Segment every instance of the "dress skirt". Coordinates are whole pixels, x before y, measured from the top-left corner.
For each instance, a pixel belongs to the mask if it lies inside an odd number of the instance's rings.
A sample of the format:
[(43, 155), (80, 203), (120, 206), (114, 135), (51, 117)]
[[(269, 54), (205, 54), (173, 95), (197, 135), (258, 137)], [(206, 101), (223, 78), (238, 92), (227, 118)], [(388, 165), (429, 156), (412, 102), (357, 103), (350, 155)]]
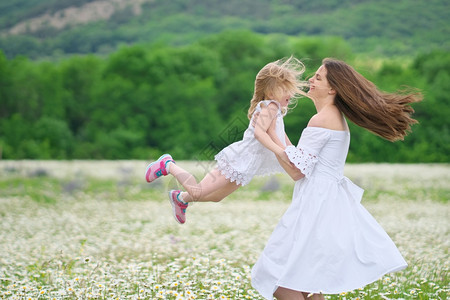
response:
[(335, 294), (360, 288), (378, 279), (387, 273), (404, 269), (407, 264), (393, 242), (384, 230), (360, 203), (364, 191), (345, 177), (338, 179), (326, 176), (313, 176), (296, 181), (292, 202), (273, 232), (264, 250), (252, 270), (252, 285), (267, 299), (273, 299), (273, 294), (278, 286), (309, 293)]

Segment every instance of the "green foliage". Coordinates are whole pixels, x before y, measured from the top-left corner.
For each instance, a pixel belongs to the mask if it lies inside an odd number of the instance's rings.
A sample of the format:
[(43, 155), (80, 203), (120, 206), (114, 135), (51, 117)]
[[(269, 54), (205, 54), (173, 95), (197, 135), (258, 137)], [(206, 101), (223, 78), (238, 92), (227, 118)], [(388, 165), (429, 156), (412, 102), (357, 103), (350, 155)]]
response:
[[(206, 36), (231, 29), (242, 29), (265, 34), (279, 33), (294, 36), (338, 36), (344, 38), (354, 51), (367, 53), (378, 56), (391, 55), (412, 55), (432, 49), (449, 49), (450, 24), (448, 20), (448, 3), (444, 0), (419, 1), (413, 0), (396, 1), (382, 0), (368, 0), (364, 1), (348, 0), (297, 1), (259, 0), (256, 6), (253, 0), (225, 1), (197, 0), (193, 1), (177, 0), (168, 1), (156, 0), (144, 2), (141, 7), (141, 14), (135, 14), (130, 6), (118, 7), (109, 19), (93, 21), (86, 24), (78, 24), (69, 18), (68, 25), (61, 29), (46, 25), (35, 31), (30, 30), (19, 35), (5, 34), (0, 37), (0, 47), (9, 58), (22, 54), (32, 58), (57, 57), (61, 54), (86, 53), (106, 54), (115, 51), (120, 45), (141, 42), (163, 42), (173, 45), (190, 44)], [(0, 26), (6, 34), (15, 25), (46, 14), (64, 15), (63, 9), (70, 7), (81, 7), (92, 0), (17, 0), (0, 3)]]
[[(450, 122), (448, 116), (450, 113), (450, 99), (447, 97), (450, 90), (448, 83), (450, 79), (450, 53), (443, 51), (434, 51), (427, 54), (421, 54), (414, 60), (410, 66), (400, 66), (395, 63), (391, 64), (385, 63), (373, 80), (381, 89), (392, 91), (403, 85), (419, 88), (424, 96), (424, 101), (413, 105), (415, 112), (414, 117), (419, 121), (419, 125), (414, 126), (411, 134), (405, 138), (405, 141), (400, 143), (388, 143), (379, 149), (380, 160), (384, 156), (395, 160), (385, 160), (388, 161), (403, 161), (412, 162), (416, 159), (422, 162), (449, 162), (450, 158), (450, 134), (449, 136)], [(420, 152), (420, 156), (416, 155)]]
[[(448, 162), (450, 150), (448, 82), (450, 78), (450, 54), (445, 51), (435, 51), (418, 55), (414, 60), (364, 60), (353, 54), (348, 43), (338, 37), (291, 37), (279, 34), (261, 35), (246, 31), (229, 31), (210, 36), (190, 45), (177, 47), (163, 44), (124, 46), (107, 57), (93, 56), (74, 56), (55, 62), (34, 62), (22, 57), (8, 59), (0, 51), (0, 146), (2, 159), (144, 159), (155, 158), (163, 152), (170, 152), (179, 159), (210, 159), (223, 147), (241, 138), (243, 132), (248, 125), (247, 112), (256, 74), (262, 66), (269, 62), (292, 54), (302, 59), (307, 67), (307, 77), (316, 71), (323, 57), (331, 56), (346, 60), (384, 91), (395, 91), (404, 85), (417, 88), (424, 94), (425, 100), (414, 105), (416, 112), (414, 116), (421, 123), (414, 126), (411, 134), (403, 142), (391, 143), (351, 124), (352, 140), (349, 156), (349, 162)], [(307, 98), (299, 98), (296, 106), (285, 118), (286, 131), (294, 144), (315, 110), (313, 103)]]

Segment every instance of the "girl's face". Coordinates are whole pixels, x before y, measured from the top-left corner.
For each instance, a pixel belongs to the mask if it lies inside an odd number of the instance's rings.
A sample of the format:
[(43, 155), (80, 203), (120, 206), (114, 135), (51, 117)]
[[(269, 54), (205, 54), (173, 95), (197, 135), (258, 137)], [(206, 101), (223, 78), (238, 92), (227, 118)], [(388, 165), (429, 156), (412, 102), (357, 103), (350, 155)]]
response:
[(314, 99), (320, 99), (324, 98), (328, 96), (332, 90), (330, 86), (326, 76), (327, 72), (326, 68), (323, 65), (319, 67), (319, 68), (314, 75), (314, 76), (309, 79), (310, 88), (308, 92), (308, 95), (312, 97)]
[(287, 107), (290, 102), (290, 99), (296, 94), (286, 89), (283, 89), (281, 93), (280, 94), (272, 98), (280, 103), (281, 107)]

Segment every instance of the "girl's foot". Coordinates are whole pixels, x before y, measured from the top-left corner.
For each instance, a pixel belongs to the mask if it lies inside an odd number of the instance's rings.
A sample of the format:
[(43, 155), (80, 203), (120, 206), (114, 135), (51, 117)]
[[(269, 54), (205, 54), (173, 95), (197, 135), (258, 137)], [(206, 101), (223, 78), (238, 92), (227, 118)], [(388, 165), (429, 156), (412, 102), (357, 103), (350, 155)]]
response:
[(179, 196), (181, 192), (180, 190), (172, 190), (170, 191), (169, 192), (169, 199), (173, 209), (173, 214), (176, 221), (181, 224), (184, 224), (186, 220), (186, 210), (188, 206), (188, 203), (182, 202), (179, 197)]
[(160, 177), (168, 175), (167, 166), (168, 162), (173, 162), (174, 164), (174, 161), (170, 154), (164, 154), (156, 161), (149, 164), (146, 170), (145, 177), (147, 181), (147, 182), (151, 182)]

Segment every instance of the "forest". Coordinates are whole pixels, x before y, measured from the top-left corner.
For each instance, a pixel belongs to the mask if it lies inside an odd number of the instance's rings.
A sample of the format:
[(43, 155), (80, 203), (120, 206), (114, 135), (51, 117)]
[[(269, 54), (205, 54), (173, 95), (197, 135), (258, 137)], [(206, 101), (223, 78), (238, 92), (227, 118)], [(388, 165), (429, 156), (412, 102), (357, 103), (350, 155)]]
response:
[[(179, 159), (211, 160), (221, 148), (241, 138), (249, 122), (246, 116), (256, 74), (265, 63), (293, 55), (302, 60), (307, 68), (305, 79), (312, 75), (325, 57), (343, 59), (383, 90), (391, 92), (414, 87), (424, 95), (424, 100), (413, 105), (418, 122), (404, 141), (391, 143), (351, 124), (352, 141), (348, 162), (390, 162), (425, 163), (450, 161), (449, 104), (450, 79), (449, 8), (447, 1), (329, 0), (318, 1), (260, 0), (257, 5), (251, 0), (210, 1), (114, 0), (16, 0), (0, 2), (0, 159), (146, 159), (158, 157), (162, 152), (169, 152)], [(310, 99), (301, 98), (285, 118), (286, 130), (294, 145), (315, 109)], [(86, 23), (76, 23), (70, 16), (68, 8), (84, 14), (83, 8), (98, 3), (114, 3), (114, 10), (108, 18), (94, 19)], [(56, 16), (67, 23), (59, 29), (46, 19), (37, 27), (31, 22), (42, 16)], [(22, 32), (15, 32), (17, 24), (25, 24)]]
[[(174, 46), (189, 45), (207, 35), (216, 34), (226, 30), (246, 30), (263, 34), (283, 34), (296, 37), (305, 36), (337, 36), (345, 38), (354, 53), (369, 53), (373, 56), (381, 57), (390, 56), (405, 56), (433, 50), (450, 48), (448, 16), (450, 12), (448, 0), (430, 0), (426, 1), (410, 0), (395, 1), (387, 0), (322, 0), (318, 1), (302, 0), (230, 0), (226, 1), (212, 0), (138, 0), (107, 0), (117, 6), (121, 3), (125, 3), (123, 7), (116, 9), (108, 19), (100, 19), (85, 23), (77, 23), (66, 15), (67, 24), (61, 28), (52, 26), (50, 21), (44, 19), (40, 27), (33, 29), (30, 24), (32, 19), (46, 14), (60, 16), (69, 13), (63, 10), (69, 7), (76, 9), (97, 2), (107, 2), (95, 0), (16, 0), (0, 2), (0, 48), (9, 59), (21, 54), (33, 59), (66, 57), (72, 54), (92, 54), (107, 55), (117, 50), (120, 45), (131, 45), (137, 43), (163, 43)], [(15, 24), (22, 23), (26, 25), (25, 31), (20, 34), (10, 34)], [(89, 14), (85, 10), (78, 14)]]
[[(410, 60), (383, 59), (363, 59), (352, 52), (351, 47), (344, 39), (336, 37), (294, 37), (281, 34), (260, 34), (245, 30), (231, 30), (207, 36), (188, 45), (176, 46), (161, 43), (139, 44), (121, 47), (107, 56), (91, 55), (75, 55), (56, 61), (41, 60), (34, 61), (20, 55), (9, 60), (4, 53), (0, 53), (0, 149), (2, 159), (145, 159), (157, 157), (164, 152), (169, 152), (178, 159), (210, 160), (223, 147), (241, 138), (248, 123), (246, 114), (253, 91), (255, 75), (264, 64), (291, 54), (302, 60), (307, 68), (307, 76), (313, 74), (325, 56), (334, 57), (350, 62), (355, 68), (385, 91), (394, 91), (408, 86), (419, 89), (424, 95), (424, 101), (414, 105), (416, 119), (420, 122), (403, 141), (391, 143), (351, 124), (352, 141), (348, 162), (448, 162), (450, 151), (449, 114), (450, 52), (441, 50), (418, 54)], [(286, 130), (293, 143), (297, 143), (301, 131), (315, 111), (312, 101), (301, 97), (285, 118)]]

